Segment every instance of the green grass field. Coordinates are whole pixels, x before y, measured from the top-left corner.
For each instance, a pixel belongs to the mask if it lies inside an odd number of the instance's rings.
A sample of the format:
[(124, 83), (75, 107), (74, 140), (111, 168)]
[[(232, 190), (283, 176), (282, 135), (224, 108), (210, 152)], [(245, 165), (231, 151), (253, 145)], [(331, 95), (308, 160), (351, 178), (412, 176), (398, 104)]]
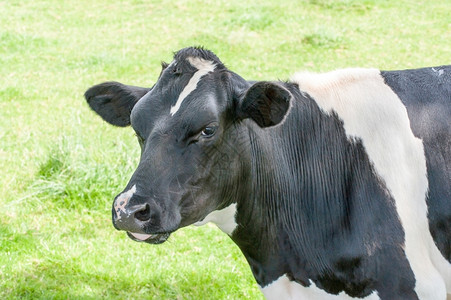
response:
[(286, 79), (297, 70), (325, 71), (345, 67), (372, 67), (384, 69), (402, 69), (451, 63), (451, 0), (412, 1), (361, 0), (268, 1), (128, 0), (116, 1), (0, 0), (0, 237), (0, 299), (262, 299), (246, 262), (235, 245), (213, 226), (183, 228), (173, 235), (167, 243), (155, 246), (133, 242), (123, 233), (115, 231), (110, 220), (112, 198), (124, 188), (138, 161), (139, 148), (131, 129), (112, 128), (90, 111), (83, 98), (84, 90), (93, 85), (110, 79), (134, 85), (151, 86), (160, 72), (160, 60), (170, 61), (174, 50), (193, 45), (202, 45), (216, 53), (229, 68), (249, 79)]

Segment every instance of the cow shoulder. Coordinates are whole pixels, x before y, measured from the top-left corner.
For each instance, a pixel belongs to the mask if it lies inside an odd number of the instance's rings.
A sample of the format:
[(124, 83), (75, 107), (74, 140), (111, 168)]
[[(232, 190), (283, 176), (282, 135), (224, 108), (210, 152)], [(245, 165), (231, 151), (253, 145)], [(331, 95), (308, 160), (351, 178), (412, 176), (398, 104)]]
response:
[[(322, 74), (296, 74), (293, 79), (301, 88), (314, 98), (317, 104), (327, 113), (336, 113), (341, 120), (349, 139), (356, 138), (361, 140), (377, 175), (382, 179), (387, 191), (395, 200), (396, 211), (404, 230), (405, 246), (405, 253), (416, 280), (415, 290), (417, 294), (444, 295), (445, 283), (439, 276), (450, 272), (445, 260), (438, 255), (431, 236), (428, 231), (428, 208), (426, 204), (426, 198), (428, 194), (428, 183), (425, 152), (423, 146), (423, 142), (412, 129), (411, 118), (399, 94), (394, 91), (393, 87), (387, 85), (379, 70), (349, 69)], [(426, 265), (422, 253), (434, 253), (434, 260)], [(421, 79), (416, 79), (417, 89), (428, 89)], [(445, 267), (438, 271), (440, 265)]]
[(446, 259), (451, 263), (451, 200), (451, 152), (451, 66), (440, 66), (440, 67), (395, 71), (385, 71), (381, 73), (385, 82), (397, 95), (406, 107), (413, 133), (422, 140), (426, 157), (428, 182), (428, 195), (427, 199), (429, 226), (436, 245)]

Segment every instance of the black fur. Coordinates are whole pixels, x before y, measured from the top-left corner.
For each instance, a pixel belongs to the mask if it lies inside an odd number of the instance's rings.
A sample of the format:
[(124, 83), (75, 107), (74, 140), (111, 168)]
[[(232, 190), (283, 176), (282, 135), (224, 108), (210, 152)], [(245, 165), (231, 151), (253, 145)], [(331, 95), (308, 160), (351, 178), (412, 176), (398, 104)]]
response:
[(189, 47), (182, 49), (174, 53), (174, 60), (178, 62), (185, 62), (188, 57), (196, 57), (200, 58), (204, 60), (212, 61), (216, 64), (216, 68), (219, 69), (224, 69), (225, 67), (224, 65), (218, 57), (212, 52), (202, 47)]

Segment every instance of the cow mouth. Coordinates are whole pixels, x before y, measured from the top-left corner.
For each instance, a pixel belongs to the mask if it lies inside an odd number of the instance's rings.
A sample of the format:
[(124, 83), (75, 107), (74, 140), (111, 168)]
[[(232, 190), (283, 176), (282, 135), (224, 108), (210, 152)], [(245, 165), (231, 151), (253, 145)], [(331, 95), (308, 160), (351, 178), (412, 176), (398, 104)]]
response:
[(151, 234), (147, 234), (137, 233), (127, 232), (127, 235), (133, 240), (139, 242), (144, 242), (152, 244), (159, 244), (163, 243), (169, 238), (170, 234), (171, 233)]

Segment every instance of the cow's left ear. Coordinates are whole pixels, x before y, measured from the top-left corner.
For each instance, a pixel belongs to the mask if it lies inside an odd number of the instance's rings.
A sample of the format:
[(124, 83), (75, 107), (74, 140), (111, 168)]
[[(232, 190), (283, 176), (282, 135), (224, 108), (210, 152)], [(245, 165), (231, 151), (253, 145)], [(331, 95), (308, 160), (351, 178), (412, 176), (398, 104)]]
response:
[(243, 119), (250, 118), (256, 122), (261, 128), (274, 126), (282, 122), (289, 111), (291, 104), (292, 95), (289, 91), (280, 85), (275, 83), (262, 81), (264, 82), (258, 82), (252, 85), (245, 93), (239, 104), (238, 111), (238, 116)]
[(84, 95), (90, 107), (107, 122), (113, 125), (123, 127), (130, 125), (130, 114), (133, 108), (140, 98), (144, 96), (151, 89), (140, 87), (127, 85), (117, 82), (104, 82), (88, 89)]

